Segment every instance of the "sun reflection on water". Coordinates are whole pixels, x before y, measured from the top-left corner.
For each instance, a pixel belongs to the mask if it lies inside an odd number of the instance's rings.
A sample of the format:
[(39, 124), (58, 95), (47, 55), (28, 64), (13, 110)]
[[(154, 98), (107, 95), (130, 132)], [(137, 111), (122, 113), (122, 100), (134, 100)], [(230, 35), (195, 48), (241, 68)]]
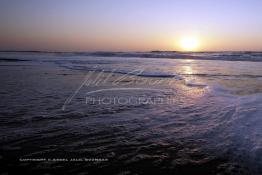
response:
[(193, 74), (193, 71), (191, 66), (183, 66), (183, 74), (189, 74), (189, 75)]

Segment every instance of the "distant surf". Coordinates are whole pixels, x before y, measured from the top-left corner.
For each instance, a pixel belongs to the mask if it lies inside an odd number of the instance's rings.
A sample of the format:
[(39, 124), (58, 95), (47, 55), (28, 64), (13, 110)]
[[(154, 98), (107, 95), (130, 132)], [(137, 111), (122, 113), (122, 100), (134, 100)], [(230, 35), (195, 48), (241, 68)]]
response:
[(152, 58), (160, 58), (181, 59), (187, 59), (208, 60), (214, 60), (235, 61), (246, 61), (261, 62), (262, 60), (262, 52), (242, 51), (237, 51), (231, 52), (233, 51), (213, 52), (189, 52), (167, 51), (161, 51), (139, 52), (106, 52), (102, 51), (94, 52), (56, 52), (34, 51), (2, 51), (1, 54), (6, 53), (13, 53), (28, 54), (39, 55), (43, 54), (47, 55), (48, 54), (52, 55), (68, 57), (77, 56), (85, 56), (106, 57), (123, 57)]

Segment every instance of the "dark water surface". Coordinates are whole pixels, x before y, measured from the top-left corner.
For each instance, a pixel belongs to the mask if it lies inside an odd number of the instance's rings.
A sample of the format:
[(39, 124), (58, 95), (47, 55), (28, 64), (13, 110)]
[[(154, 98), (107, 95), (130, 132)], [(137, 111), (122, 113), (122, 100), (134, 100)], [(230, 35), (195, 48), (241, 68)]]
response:
[[(182, 58), (177, 60), (161, 58), (119, 57), (95, 55), (77, 55), (41, 53), (1, 53), (0, 78), (1, 82), (0, 91), (0, 136), (1, 150), (0, 154), (1, 172), (12, 174), (18, 171), (36, 174), (171, 174), (262, 174), (262, 103), (261, 88), (262, 66), (261, 62), (235, 61), (195, 60)], [(100, 104), (87, 101), (87, 98), (126, 98), (135, 100), (140, 97), (153, 99), (170, 97), (171, 103), (125, 103), (114, 103)], [(97, 79), (104, 79), (111, 73), (113, 74), (105, 82), (98, 85), (85, 85), (79, 88), (88, 74), (92, 74), (87, 81), (93, 83), (102, 71), (103, 75)], [(134, 83), (143, 82), (151, 80), (161, 81), (157, 84)], [(114, 84), (115, 80), (125, 75), (125, 79)], [(257, 57), (260, 54), (250, 53)], [(45, 159), (37, 161), (31, 159)], [(104, 91), (96, 90), (107, 89)]]

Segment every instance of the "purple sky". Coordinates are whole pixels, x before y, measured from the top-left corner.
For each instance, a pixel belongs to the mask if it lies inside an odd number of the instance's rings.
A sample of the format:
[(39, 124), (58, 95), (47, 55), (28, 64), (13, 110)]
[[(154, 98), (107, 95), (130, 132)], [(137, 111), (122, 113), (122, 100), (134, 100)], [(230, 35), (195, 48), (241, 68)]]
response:
[(91, 0), (0, 0), (0, 50), (37, 50), (60, 51), (137, 51), (160, 50), (179, 50), (179, 41), (184, 38), (193, 37), (199, 40), (199, 50), (256, 50), (262, 51), (262, 0), (179, 0)]

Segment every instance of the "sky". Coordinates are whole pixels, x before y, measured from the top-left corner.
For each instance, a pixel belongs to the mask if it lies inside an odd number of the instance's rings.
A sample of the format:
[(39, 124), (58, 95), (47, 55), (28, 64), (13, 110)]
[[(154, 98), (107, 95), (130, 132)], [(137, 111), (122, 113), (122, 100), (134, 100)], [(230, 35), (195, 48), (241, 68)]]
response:
[(199, 44), (198, 45), (197, 51), (262, 51), (262, 0), (149, 0), (44, 0), (0, 0), (0, 50), (31, 50), (54, 51), (140, 51), (163, 50), (181, 50), (181, 46), (180, 41), (184, 38), (196, 38)]

